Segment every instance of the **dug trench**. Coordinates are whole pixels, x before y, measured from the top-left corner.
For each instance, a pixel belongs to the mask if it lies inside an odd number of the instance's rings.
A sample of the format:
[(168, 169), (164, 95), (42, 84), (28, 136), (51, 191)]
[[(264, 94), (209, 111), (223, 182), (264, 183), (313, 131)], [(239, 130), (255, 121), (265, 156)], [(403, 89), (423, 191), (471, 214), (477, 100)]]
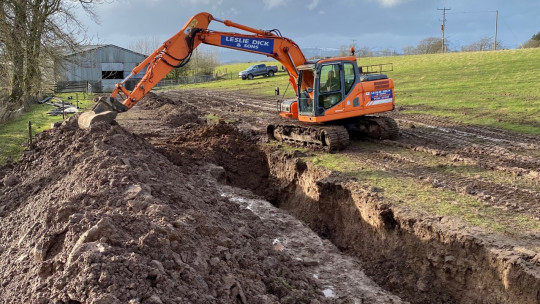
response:
[[(353, 180), (302, 160), (303, 152), (285, 152), (266, 147), (259, 150), (251, 150), (249, 157), (241, 153), (228, 153), (216, 158), (216, 164), (224, 168), (222, 181), (228, 184), (249, 189), (271, 201), (276, 207), (286, 210), (305, 223), (322, 238), (330, 240), (345, 254), (357, 258), (363, 270), (378, 284), (389, 291), (412, 303), (538, 303), (540, 299), (540, 288), (539, 273), (531, 269), (528, 261), (506, 250), (507, 245), (495, 239), (480, 239), (462, 226), (451, 223), (440, 217), (420, 218), (415, 214), (409, 214), (404, 210), (395, 210), (390, 202), (385, 201), (376, 189), (361, 186)], [(225, 151), (239, 148), (238, 142), (232, 146), (220, 145), (218, 149)], [(244, 170), (238, 171), (238, 163), (244, 164)]]
[(270, 169), (278, 194), (275, 204), (305, 222), (322, 237), (330, 240), (344, 253), (358, 258), (364, 271), (382, 287), (413, 303), (538, 303), (540, 299), (540, 276), (537, 268), (531, 267), (534, 263), (506, 249), (512, 247), (500, 240), (488, 237), (483, 239), (476, 236), (463, 225), (457, 225), (442, 217), (419, 217), (404, 210), (395, 209), (376, 189), (360, 185), (354, 181), (289, 154), (275, 152), (267, 154)]
[(356, 270), (363, 271), (383, 288), (412, 303), (538, 303), (540, 299), (540, 273), (531, 255), (516, 253), (511, 242), (448, 217), (419, 215), (404, 208), (398, 208), (376, 188), (359, 183), (354, 179), (318, 166), (304, 159), (307, 155), (303, 152), (285, 149), (267, 143), (255, 132), (220, 121), (212, 127), (199, 129), (188, 124), (189, 132), (164, 139), (154, 133), (147, 137), (175, 164), (209, 162), (217, 165), (212, 172), (222, 183), (247, 189), (271, 202), (277, 207), (288, 212), (305, 223), (322, 238), (330, 241), (341, 250), (342, 254), (355, 258), (360, 264)]

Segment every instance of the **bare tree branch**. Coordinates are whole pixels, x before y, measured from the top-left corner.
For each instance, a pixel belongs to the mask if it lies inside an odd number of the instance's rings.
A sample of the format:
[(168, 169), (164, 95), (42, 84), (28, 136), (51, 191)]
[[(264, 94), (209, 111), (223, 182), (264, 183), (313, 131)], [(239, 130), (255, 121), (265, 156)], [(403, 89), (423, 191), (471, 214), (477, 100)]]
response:
[(21, 105), (23, 100), (31, 96), (35, 96), (40, 93), (42, 84), (41, 66), (44, 61), (44, 56), (51, 58), (59, 57), (62, 48), (70, 48), (74, 50), (78, 44), (86, 42), (85, 29), (75, 14), (76, 10), (81, 9), (97, 22), (99, 17), (95, 14), (96, 6), (105, 3), (109, 3), (114, 0), (3, 0), (0, 4), (0, 76), (9, 79), (9, 87), (10, 103), (16, 106)]

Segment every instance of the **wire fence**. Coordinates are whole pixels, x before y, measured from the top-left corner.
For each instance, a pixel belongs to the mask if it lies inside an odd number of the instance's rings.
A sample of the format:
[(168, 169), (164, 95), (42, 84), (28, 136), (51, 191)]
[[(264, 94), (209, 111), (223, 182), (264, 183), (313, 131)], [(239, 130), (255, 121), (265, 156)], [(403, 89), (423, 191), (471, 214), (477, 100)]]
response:
[[(192, 84), (208, 82), (224, 79), (234, 79), (235, 75), (231, 72), (230, 73), (207, 75), (183, 76), (176, 79), (166, 79), (162, 80), (153, 87), (160, 88), (174, 86), (184, 84)], [(90, 93), (103, 91), (101, 81), (65, 81), (55, 83), (51, 90), (55, 92), (86, 92)], [(130, 79), (130, 83), (126, 84), (126, 88), (131, 89), (135, 86), (138, 81), (137, 79)]]
[(174, 79), (162, 80), (154, 87), (161, 87), (178, 85), (183, 84), (190, 84), (208, 82), (217, 80), (217, 77), (214, 75), (198, 75), (196, 76), (187, 76), (179, 77), (178, 79)]

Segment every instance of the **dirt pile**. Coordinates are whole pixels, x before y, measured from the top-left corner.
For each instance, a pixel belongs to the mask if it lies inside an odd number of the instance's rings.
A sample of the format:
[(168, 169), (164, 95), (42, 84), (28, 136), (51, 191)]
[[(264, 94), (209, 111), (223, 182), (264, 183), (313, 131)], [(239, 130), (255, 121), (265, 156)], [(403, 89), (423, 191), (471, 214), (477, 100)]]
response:
[(225, 170), (213, 170), (212, 173), (219, 181), (229, 185), (250, 190), (270, 200), (275, 199), (275, 192), (269, 182), (269, 169), (264, 152), (257, 146), (255, 137), (249, 134), (241, 133), (233, 126), (221, 121), (215, 124), (200, 125), (169, 140), (159, 149), (174, 163), (179, 165), (196, 164), (195, 170), (199, 170), (200, 165), (207, 162), (216, 164)]
[(156, 94), (152, 92), (148, 92), (145, 96), (137, 105), (139, 107), (146, 110), (155, 109), (157, 109), (167, 104), (177, 106), (184, 104), (184, 102), (178, 99), (172, 99), (165, 96), (161, 94)]
[[(302, 265), (284, 252), (274, 250), (272, 228), (261, 225), (258, 217), (219, 194), (212, 172), (220, 169), (201, 160), (202, 170), (185, 172), (181, 162), (176, 166), (143, 139), (116, 125), (99, 124), (88, 130), (77, 129), (75, 117), (51, 130), (38, 135), (35, 150), (5, 172), (0, 191), (0, 284), (1, 303), (274, 303), (306, 303), (329, 302), (311, 275), (302, 271)], [(223, 132), (227, 127), (219, 126), (204, 128), (199, 132)], [(197, 160), (196, 146), (187, 154), (189, 160)]]

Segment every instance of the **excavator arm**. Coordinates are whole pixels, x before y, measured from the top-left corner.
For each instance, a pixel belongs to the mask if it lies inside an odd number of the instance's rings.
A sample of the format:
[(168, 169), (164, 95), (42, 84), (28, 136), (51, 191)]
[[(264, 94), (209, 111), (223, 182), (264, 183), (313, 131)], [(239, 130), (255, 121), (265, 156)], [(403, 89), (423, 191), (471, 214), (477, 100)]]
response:
[[(191, 17), (179, 32), (166, 41), (142, 62), (132, 70), (129, 76), (116, 85), (110, 97), (100, 98), (93, 111), (83, 113), (78, 120), (80, 128), (88, 128), (96, 121), (112, 121), (118, 113), (129, 110), (174, 68), (180, 68), (188, 63), (193, 52), (201, 43), (253, 53), (265, 55), (279, 61), (288, 71), (290, 83), (297, 94), (297, 100), (284, 100), (280, 105), (280, 116), (312, 124), (308, 128), (298, 124), (269, 126), (267, 129), (269, 137), (284, 141), (326, 147), (331, 151), (342, 149), (348, 145), (349, 137), (345, 126), (365, 133), (372, 138), (392, 138), (398, 136), (399, 130), (394, 120), (390, 118), (369, 116), (366, 115), (385, 112), (394, 109), (393, 81), (384, 75), (366, 76), (358, 67), (354, 56), (322, 59), (315, 62), (308, 62), (296, 43), (289, 39), (281, 36), (278, 30), (267, 31), (253, 28), (227, 20), (216, 19), (211, 14), (202, 12)], [(247, 32), (246, 34), (208, 30), (208, 26), (213, 21)], [(131, 92), (124, 85), (129, 79), (144, 71), (144, 75)], [(340, 75), (338, 85), (331, 89), (323, 89), (322, 85), (327, 83), (334, 73)], [(345, 125), (320, 126), (314, 124), (340, 121)]]
[[(276, 59), (286, 68), (289, 74), (289, 81), (294, 89), (297, 90), (298, 71), (296, 67), (305, 63), (306, 59), (297, 44), (291, 40), (281, 36), (277, 30), (269, 31), (261, 30), (249, 27), (227, 20), (218, 20), (208, 13), (199, 13), (188, 20), (181, 30), (165, 42), (142, 62), (132, 70), (129, 76), (116, 85), (108, 101), (115, 112), (121, 112), (131, 108), (139, 101), (161, 80), (173, 69), (181, 67), (189, 62), (190, 57), (194, 49), (198, 47), (201, 43), (253, 53), (261, 54)], [(207, 29), (211, 21), (221, 22), (227, 26), (232, 27), (252, 33), (246, 34), (213, 31)], [(131, 78), (146, 68), (146, 73), (131, 92), (123, 85)], [(124, 100), (120, 103), (115, 100), (119, 97)]]

